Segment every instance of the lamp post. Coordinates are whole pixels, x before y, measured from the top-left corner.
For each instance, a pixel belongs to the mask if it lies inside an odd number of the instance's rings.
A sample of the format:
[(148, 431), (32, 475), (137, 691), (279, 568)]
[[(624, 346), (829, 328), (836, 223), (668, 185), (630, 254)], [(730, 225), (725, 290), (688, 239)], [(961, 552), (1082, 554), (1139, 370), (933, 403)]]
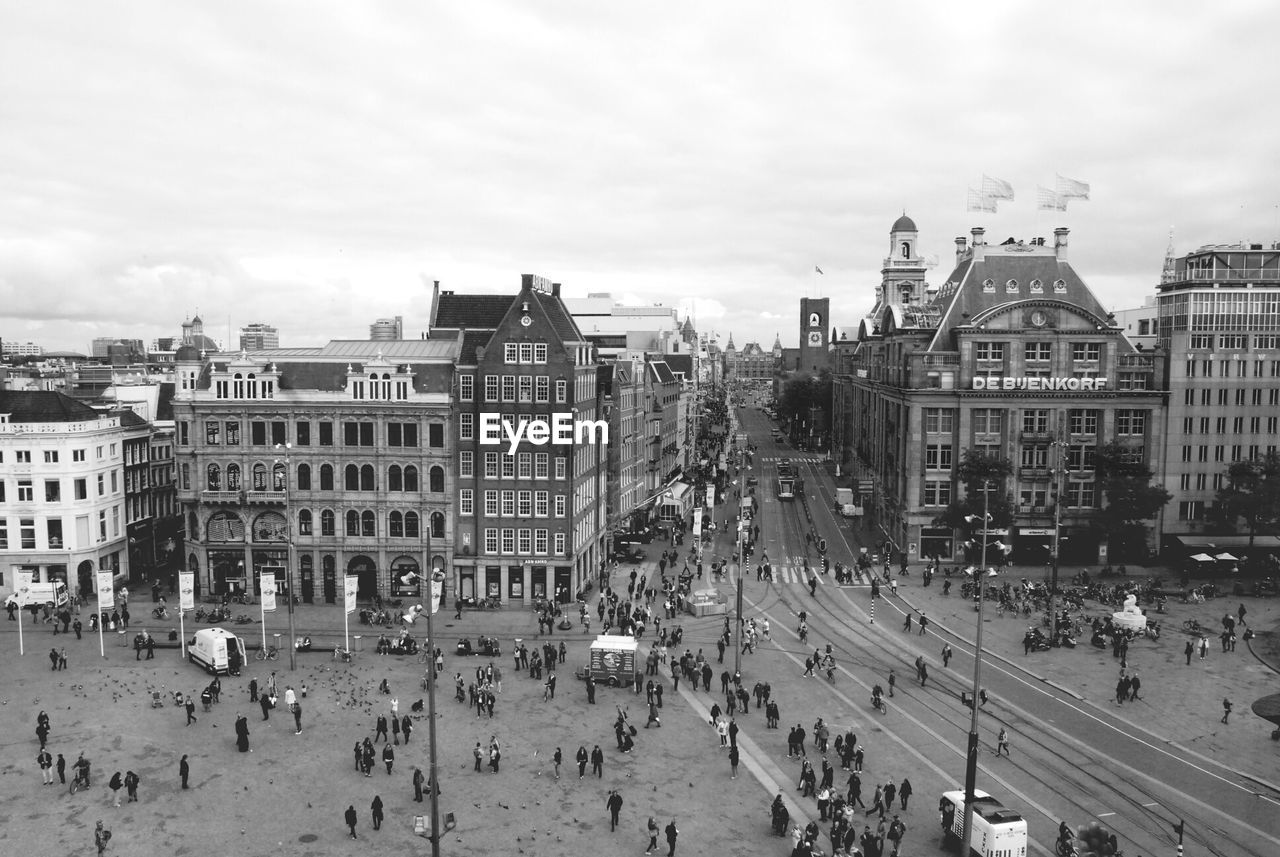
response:
[[(430, 794), (430, 805), (431, 823), (429, 839), (432, 857), (440, 857), (439, 842), (440, 835), (437, 772), (437, 753), (435, 687), (439, 676), (435, 671), (433, 624), (433, 614), (443, 600), (443, 582), (446, 576), (442, 569), (433, 569), (428, 581), (426, 613), (426, 628), (427, 672), (431, 677), (427, 683), (428, 749), (429, 760), (428, 787)], [(415, 579), (422, 579), (416, 571), (399, 578), (407, 585)], [(441, 597), (439, 603), (435, 596), (436, 584), (441, 584)]]
[(1050, 630), (1051, 644), (1056, 646), (1058, 642), (1056, 609), (1057, 601), (1056, 595), (1058, 586), (1060, 562), (1061, 522), (1061, 505), (1064, 499), (1063, 494), (1062, 478), (1065, 474), (1064, 457), (1068, 444), (1064, 439), (1060, 429), (1057, 440), (1050, 444), (1057, 449), (1057, 458), (1053, 479), (1054, 493), (1054, 528), (1051, 552), (1051, 574), (1048, 605), (1050, 620)]
[[(981, 560), (980, 567), (974, 570), (974, 576), (978, 589), (977, 627), (975, 641), (973, 686), (970, 725), (968, 736), (965, 789), (965, 817), (962, 855), (969, 855), (972, 846), (973, 823), (979, 738), (978, 731), (978, 715), (982, 653), (983, 623), (983, 608), (985, 600), (985, 582), (988, 577), (995, 576), (995, 572), (987, 567), (987, 529), (991, 520), (989, 512), (989, 481), (983, 481), (983, 500)], [(977, 516), (967, 516), (965, 521), (974, 522)]]
[(284, 502), (286, 525), (286, 541), (285, 594), (287, 609), (290, 642), (289, 649), (289, 671), (296, 671), (296, 636), (294, 615), (293, 586), (293, 529), (291, 515), (289, 484), (291, 465), (291, 443), (275, 444), (277, 452), (283, 451), (285, 470), (282, 486), (284, 494)]

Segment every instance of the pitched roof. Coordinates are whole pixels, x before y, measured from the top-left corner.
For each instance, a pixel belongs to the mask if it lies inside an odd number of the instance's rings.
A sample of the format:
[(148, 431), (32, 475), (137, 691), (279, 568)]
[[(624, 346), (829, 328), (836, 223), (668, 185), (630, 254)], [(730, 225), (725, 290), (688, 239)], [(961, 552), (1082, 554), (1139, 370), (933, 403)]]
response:
[(450, 292), (442, 292), (438, 298), (435, 316), (431, 323), (432, 328), (479, 328), (494, 329), (498, 327), (515, 300), (511, 295), (473, 294), (457, 294)]
[(561, 341), (567, 341), (579, 342), (585, 339), (562, 300), (558, 296), (532, 289), (528, 292), (542, 308), (546, 315), (549, 322)]
[(688, 354), (670, 354), (665, 356), (665, 362), (672, 371), (683, 373), (686, 379), (691, 379), (693, 372), (693, 364), (692, 355)]
[(99, 419), (100, 414), (91, 407), (60, 392), (54, 391), (18, 391), (0, 390), (0, 414), (8, 414), (10, 423), (76, 422)]

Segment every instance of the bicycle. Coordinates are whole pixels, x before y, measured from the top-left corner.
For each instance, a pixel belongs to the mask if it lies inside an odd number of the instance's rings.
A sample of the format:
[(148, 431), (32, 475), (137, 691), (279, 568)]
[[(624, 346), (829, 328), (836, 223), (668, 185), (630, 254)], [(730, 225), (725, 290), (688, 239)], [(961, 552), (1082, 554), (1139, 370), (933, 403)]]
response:
[(434, 660), (431, 653), (424, 645), (420, 647), (416, 662), (419, 664), (431, 664)]
[(80, 790), (89, 788), (89, 781), (84, 775), (77, 773), (73, 775), (68, 792), (73, 795)]
[(882, 714), (887, 714), (887, 704), (882, 696), (876, 695), (872, 695), (871, 702), (874, 708)]
[(271, 645), (264, 648), (260, 648), (255, 655), (255, 659), (260, 661), (269, 660), (277, 660), (279, 655), (278, 650), (275, 646)]
[(1199, 622), (1194, 619), (1188, 619), (1183, 622), (1182, 627), (1184, 631), (1194, 633), (1201, 633), (1203, 629)]
[(333, 661), (341, 661), (345, 663), (350, 663), (353, 661), (354, 653), (349, 650), (335, 647), (333, 654)]

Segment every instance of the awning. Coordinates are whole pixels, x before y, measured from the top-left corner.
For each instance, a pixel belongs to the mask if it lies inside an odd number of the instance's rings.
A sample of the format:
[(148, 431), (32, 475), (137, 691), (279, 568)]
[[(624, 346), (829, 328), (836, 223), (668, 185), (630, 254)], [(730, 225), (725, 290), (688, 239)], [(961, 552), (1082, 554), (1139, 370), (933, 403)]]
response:
[(1235, 562), (1239, 559), (1228, 552), (1224, 552), (1217, 555), (1216, 559), (1220, 561), (1230, 561)]
[(1215, 558), (1207, 554), (1201, 553), (1190, 556), (1190, 559), (1198, 562), (1214, 562)]

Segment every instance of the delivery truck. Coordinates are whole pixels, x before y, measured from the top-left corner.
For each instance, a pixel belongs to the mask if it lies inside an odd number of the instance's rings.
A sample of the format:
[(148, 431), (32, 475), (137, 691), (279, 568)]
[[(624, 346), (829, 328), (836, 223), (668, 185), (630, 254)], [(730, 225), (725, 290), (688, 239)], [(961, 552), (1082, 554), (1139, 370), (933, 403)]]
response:
[(591, 645), (587, 664), (575, 671), (576, 677), (584, 681), (589, 674), (596, 682), (602, 682), (611, 687), (630, 686), (637, 681), (638, 667), (637, 661), (638, 641), (629, 636), (611, 635), (597, 635)]
[(836, 488), (836, 509), (843, 517), (855, 517), (859, 515), (861, 510), (859, 506), (855, 504), (853, 494), (852, 488)]
[(188, 657), (191, 662), (203, 667), (210, 674), (238, 675), (245, 661), (245, 648), (243, 639), (220, 627), (197, 630), (188, 647)]

